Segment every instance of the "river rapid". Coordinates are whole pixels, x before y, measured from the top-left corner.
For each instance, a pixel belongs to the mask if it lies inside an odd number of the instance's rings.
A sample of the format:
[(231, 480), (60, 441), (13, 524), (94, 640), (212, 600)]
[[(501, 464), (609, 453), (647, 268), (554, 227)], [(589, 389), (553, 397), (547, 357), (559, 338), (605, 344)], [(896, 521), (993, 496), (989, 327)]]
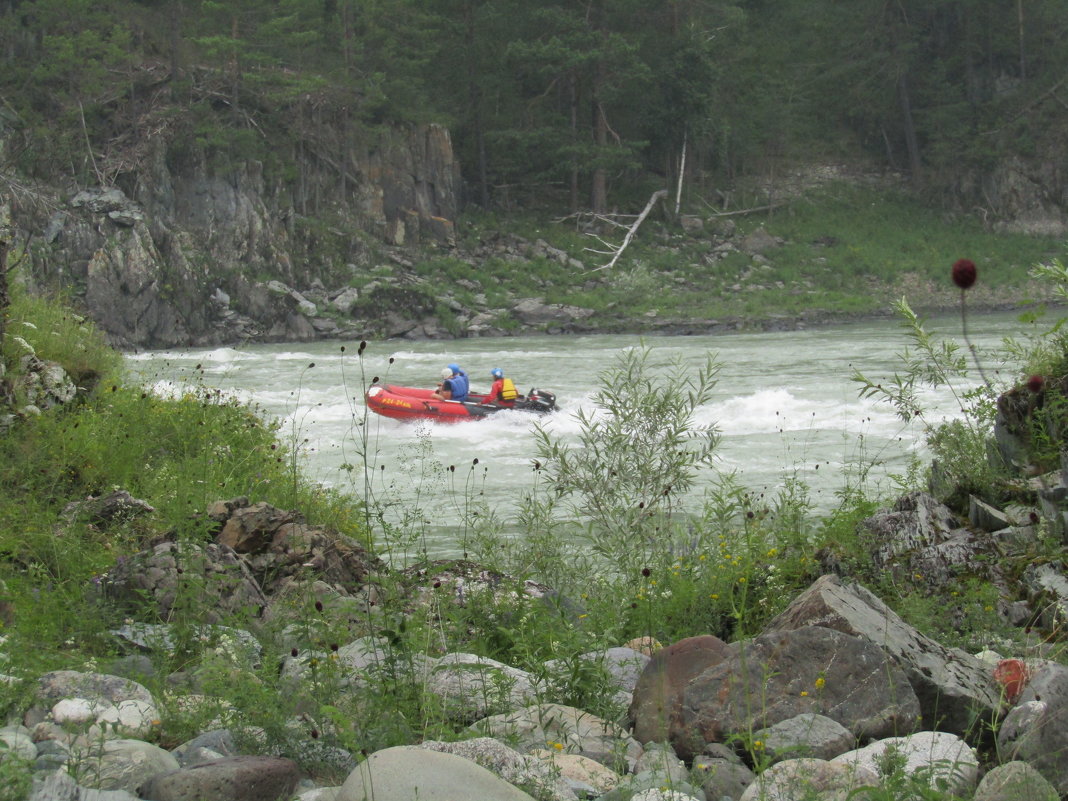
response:
[[(716, 426), (721, 436), (715, 469), (704, 472), (690, 503), (696, 512), (705, 493), (728, 473), (753, 492), (773, 495), (789, 479), (806, 483), (817, 514), (834, 508), (840, 490), (864, 473), (868, 487), (890, 495), (913, 455), (923, 456), (922, 427), (903, 422), (888, 404), (861, 398), (851, 376), (856, 369), (874, 381), (885, 381), (902, 368), (898, 356), (908, 343), (898, 320), (878, 320), (794, 331), (644, 338), (615, 335), (515, 337), (413, 342), (370, 341), (360, 357), (358, 342), (326, 342), (143, 352), (125, 357), (132, 377), (163, 395), (205, 385), (237, 395), (280, 423), (280, 436), (298, 452), (306, 477), (359, 498), (371, 495), (388, 520), (409, 525), (415, 520), (429, 532), (429, 550), (439, 557), (457, 553), (456, 534), (471, 511), (473, 499), (482, 499), (505, 524), (516, 515), (520, 498), (534, 486), (535, 426), (564, 443), (577, 443), (580, 427), (576, 411), (597, 412), (593, 399), (599, 375), (625, 348), (650, 347), (650, 370), (665, 371), (676, 357), (689, 370), (697, 371), (711, 352), (721, 364), (712, 401), (696, 410), (694, 423)], [(452, 424), (398, 422), (365, 412), (363, 390), (375, 376), (394, 384), (433, 386), (443, 365), (457, 361), (469, 373), (473, 390), (488, 391), (491, 368), (502, 367), (523, 393), (533, 387), (555, 392), (559, 410), (544, 417), (509, 411), (479, 421)], [(998, 385), (1021, 379), (1014, 365), (1001, 365), (992, 352), (1006, 336), (1025, 337), (1035, 329), (1010, 313), (969, 315), (968, 330), (988, 380)], [(952, 392), (923, 389), (920, 395), (932, 421), (961, 414)], [(930, 320), (927, 328), (958, 343), (967, 355), (958, 316)]]

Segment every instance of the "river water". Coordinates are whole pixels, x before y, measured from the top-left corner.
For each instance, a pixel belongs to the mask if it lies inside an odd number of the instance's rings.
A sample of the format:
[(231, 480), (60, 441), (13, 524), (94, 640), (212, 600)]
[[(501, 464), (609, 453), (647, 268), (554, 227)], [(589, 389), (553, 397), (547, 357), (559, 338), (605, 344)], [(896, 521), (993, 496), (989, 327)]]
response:
[[(136, 378), (162, 394), (197, 384), (219, 388), (252, 402), (281, 423), (281, 437), (297, 449), (308, 478), (362, 498), (369, 489), (382, 507), (416, 509), (435, 532), (435, 551), (452, 552), (449, 533), (469, 511), (470, 497), (479, 494), (504, 521), (514, 514), (519, 498), (532, 486), (536, 423), (566, 444), (578, 441), (577, 410), (593, 411), (597, 377), (625, 348), (651, 347), (651, 370), (662, 370), (676, 356), (693, 371), (713, 352), (721, 366), (712, 402), (696, 410), (695, 423), (714, 424), (721, 433), (717, 467), (702, 478), (704, 489), (730, 471), (752, 492), (775, 492), (789, 476), (806, 482), (818, 512), (833, 508), (837, 492), (864, 469), (870, 486), (889, 493), (914, 452), (923, 455), (922, 429), (902, 422), (889, 405), (858, 397), (858, 386), (849, 379), (855, 368), (876, 382), (886, 380), (902, 367), (897, 357), (907, 343), (899, 321), (883, 320), (793, 331), (648, 338), (613, 335), (494, 338), (420, 342), (370, 341), (360, 358), (357, 342), (327, 342), (144, 352), (127, 356), (127, 367)], [(397, 384), (433, 387), (444, 364), (459, 362), (472, 377), (472, 389), (487, 391), (492, 367), (502, 367), (524, 393), (533, 386), (556, 393), (559, 410), (543, 418), (517, 412), (502, 413), (473, 423), (447, 424), (397, 422), (364, 412), (363, 388), (375, 377)], [(1007, 336), (1025, 336), (1031, 329), (1010, 313), (969, 316), (971, 342), (983, 355)], [(949, 391), (925, 391), (922, 396), (935, 419), (959, 415), (959, 405)], [(931, 320), (927, 328), (963, 345), (959, 316)], [(982, 356), (987, 378), (995, 383), (1019, 378), (1010, 365), (1001, 369), (992, 354)], [(374, 479), (365, 482), (365, 463)]]

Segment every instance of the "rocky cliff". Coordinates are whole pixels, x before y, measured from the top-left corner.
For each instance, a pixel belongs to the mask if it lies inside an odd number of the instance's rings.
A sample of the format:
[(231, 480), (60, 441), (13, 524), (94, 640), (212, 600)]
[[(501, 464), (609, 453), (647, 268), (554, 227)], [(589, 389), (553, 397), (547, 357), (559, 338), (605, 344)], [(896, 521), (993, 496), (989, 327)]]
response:
[[(460, 201), (460, 175), (447, 130), (434, 125), (391, 131), (351, 149), (343, 165), (324, 159), (301, 164), (301, 200), (294, 198), (293, 182), (261, 162), (246, 161), (220, 168), (205, 152), (176, 148), (164, 135), (148, 142), (137, 166), (111, 184), (67, 194), (56, 188), (40, 188), (16, 215), (30, 258), (22, 276), (37, 288), (70, 291), (119, 347), (160, 347), (213, 344), (246, 340), (304, 340), (339, 331), (351, 306), (352, 292), (326, 315), (322, 306), (342, 295), (351, 280), (392, 249), (414, 244), (449, 246)], [(318, 290), (317, 303), (297, 290)], [(314, 214), (308, 210), (308, 196), (314, 198)]]

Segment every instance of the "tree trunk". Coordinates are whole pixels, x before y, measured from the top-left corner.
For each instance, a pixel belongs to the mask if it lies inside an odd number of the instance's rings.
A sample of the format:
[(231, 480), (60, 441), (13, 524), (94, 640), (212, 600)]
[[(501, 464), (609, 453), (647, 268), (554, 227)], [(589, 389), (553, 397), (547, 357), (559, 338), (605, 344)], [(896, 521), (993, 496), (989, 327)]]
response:
[(579, 116), (579, 105), (577, 85), (577, 79), (573, 70), (568, 77), (572, 149), (570, 169), (569, 192), (570, 207), (571, 213), (577, 213), (579, 205), (579, 165), (577, 151)]
[(236, 15), (231, 18), (231, 48), (229, 68), (231, 81), (232, 103), (233, 110), (236, 111), (239, 107), (240, 68), (240, 63), (237, 48), (237, 43), (239, 35), (239, 23)]
[(174, 4), (170, 17), (170, 73), (169, 77), (172, 82), (180, 78), (181, 66), (181, 50), (182, 34), (181, 30), (184, 11), (184, 3), (180, 0)]
[(1020, 80), (1026, 80), (1026, 75), (1025, 43), (1024, 30), (1024, 23), (1023, 0), (1017, 0), (1017, 13), (1018, 35)]
[(0, 345), (4, 341), (6, 330), (6, 325), (10, 300), (8, 277), (9, 270), (7, 261), (12, 233), (12, 228), (10, 222), (10, 207), (5, 203), (0, 208)]
[[(604, 168), (598, 164), (594, 168), (591, 181), (591, 209), (594, 214), (607, 214), (607, 178)], [(599, 158), (608, 142), (607, 123), (595, 92), (592, 107), (594, 118), (593, 128), (597, 157)]]
[(918, 141), (911, 109), (911, 100), (906, 76), (902, 74), (899, 79), (899, 99), (901, 107), (903, 131), (908, 155), (910, 172), (913, 180), (918, 181), (922, 178), (922, 169)]
[(675, 218), (679, 216), (681, 204), (681, 198), (686, 166), (688, 132), (684, 130), (684, 136), (681, 151), (674, 210)]
[(466, 53), (465, 57), (468, 87), (468, 94), (475, 140), (480, 204), (483, 209), (488, 209), (490, 200), (488, 173), (488, 160), (485, 139), (484, 122), (482, 112), (482, 94), (474, 61), (474, 56), (477, 40), (472, 6), (469, 2), (464, 9), (465, 26), (464, 39)]

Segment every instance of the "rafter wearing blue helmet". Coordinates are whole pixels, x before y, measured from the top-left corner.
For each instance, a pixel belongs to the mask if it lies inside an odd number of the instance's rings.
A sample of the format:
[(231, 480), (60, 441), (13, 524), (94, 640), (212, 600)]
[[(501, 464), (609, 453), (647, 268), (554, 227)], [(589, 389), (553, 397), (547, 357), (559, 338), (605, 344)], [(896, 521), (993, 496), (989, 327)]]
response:
[(458, 364), (453, 363), (446, 366), (452, 371), (452, 384), (453, 388), (452, 399), (460, 401), (466, 400), (470, 390), (469, 379), (467, 375)]
[(509, 406), (513, 405), (518, 396), (517, 390), (511, 379), (504, 377), (504, 371), (500, 368), (493, 368), (490, 372), (491, 376), (495, 379), (489, 393), (489, 398), (491, 402)]

